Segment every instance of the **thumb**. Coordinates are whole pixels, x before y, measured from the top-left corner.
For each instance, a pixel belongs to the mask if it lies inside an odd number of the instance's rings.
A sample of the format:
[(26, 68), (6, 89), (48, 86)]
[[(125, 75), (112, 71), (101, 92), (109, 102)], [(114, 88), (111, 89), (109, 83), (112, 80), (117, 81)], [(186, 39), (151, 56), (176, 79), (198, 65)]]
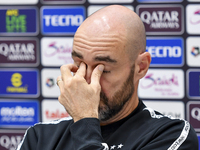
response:
[(99, 84), (100, 82), (100, 78), (104, 69), (104, 65), (101, 64), (97, 66), (93, 71), (91, 77), (91, 83), (90, 84), (96, 87), (97, 87), (101, 84)]

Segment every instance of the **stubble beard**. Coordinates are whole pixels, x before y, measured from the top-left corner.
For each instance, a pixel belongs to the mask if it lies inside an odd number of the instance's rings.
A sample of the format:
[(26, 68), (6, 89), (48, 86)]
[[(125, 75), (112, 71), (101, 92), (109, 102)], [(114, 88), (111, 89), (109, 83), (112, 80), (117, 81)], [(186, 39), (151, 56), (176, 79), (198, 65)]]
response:
[(114, 96), (110, 99), (106, 96), (104, 92), (101, 92), (100, 95), (100, 100), (103, 104), (99, 106), (99, 120), (102, 121), (106, 121), (110, 119), (114, 116), (118, 114), (122, 109), (127, 102), (129, 101), (132, 96), (134, 92), (134, 86), (133, 82), (134, 74), (134, 64), (131, 69), (131, 71), (127, 79), (124, 83), (122, 87), (116, 92), (115, 92)]

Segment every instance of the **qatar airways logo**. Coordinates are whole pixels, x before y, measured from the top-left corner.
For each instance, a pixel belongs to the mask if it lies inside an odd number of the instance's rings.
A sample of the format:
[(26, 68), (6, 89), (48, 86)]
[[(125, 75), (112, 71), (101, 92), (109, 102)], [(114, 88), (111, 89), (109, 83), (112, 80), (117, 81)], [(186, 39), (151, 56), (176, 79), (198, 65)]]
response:
[(187, 105), (187, 119), (191, 124), (194, 128), (195, 130), (199, 132), (200, 130), (200, 102), (198, 101), (189, 101)]
[(149, 69), (145, 77), (140, 80), (138, 93), (140, 97), (145, 98), (182, 98), (184, 95), (184, 75), (182, 70), (178, 70), (158, 69)]
[(20, 143), (23, 138), (23, 136), (25, 132), (24, 130), (2, 130), (4, 129), (0, 130), (0, 150), (16, 150), (17, 147)]
[(166, 34), (180, 34), (182, 33), (184, 29), (183, 26), (183, 10), (182, 6), (178, 5), (171, 6), (165, 5), (155, 5), (151, 6), (147, 5), (139, 5), (136, 11), (138, 15), (139, 15), (145, 26), (145, 27), (147, 34), (159, 34), (163, 35), (163, 33)]

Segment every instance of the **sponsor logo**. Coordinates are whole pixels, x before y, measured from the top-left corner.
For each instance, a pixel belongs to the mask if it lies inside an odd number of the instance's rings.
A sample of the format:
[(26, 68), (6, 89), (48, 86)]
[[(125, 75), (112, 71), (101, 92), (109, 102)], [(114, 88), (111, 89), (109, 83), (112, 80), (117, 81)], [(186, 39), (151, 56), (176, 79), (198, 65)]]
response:
[(186, 16), (187, 32), (190, 34), (199, 34), (200, 32), (200, 5), (198, 4), (189, 4), (188, 6), (187, 4), (186, 11)]
[(153, 38), (147, 38), (146, 51), (150, 53), (152, 58), (151, 64), (149, 65), (154, 66), (182, 66), (183, 64), (184, 57), (183, 56), (183, 39), (181, 38), (155, 38), (151, 37)]
[(72, 34), (72, 35), (76, 32), (77, 28), (81, 25), (85, 18), (85, 8), (83, 7), (43, 7), (41, 10), (41, 15), (42, 15), (41, 19), (42, 24), (41, 29), (42, 27), (42, 33), (45, 34), (58, 34), (56, 35), (65, 34)]
[(200, 67), (200, 44), (199, 42), (200, 38), (198, 37), (188, 37), (186, 41), (187, 45), (186, 53), (187, 55), (187, 65), (193, 67)]
[(59, 100), (48, 100), (46, 99), (42, 101), (42, 121), (44, 122), (60, 119), (66, 117), (70, 117), (70, 116), (66, 111), (64, 107), (57, 101)]
[(177, 119), (185, 119), (185, 115), (184, 104), (183, 102), (175, 101), (154, 101), (144, 100), (144, 102), (146, 106), (151, 108), (161, 113), (166, 116), (170, 116)]
[(15, 7), (10, 7), (8, 8), (4, 7), (0, 7), (0, 18), (1, 22), (0, 35), (12, 35), (16, 36), (29, 35), (37, 35), (38, 32), (37, 27), (37, 9), (33, 7), (28, 8), (22, 7), (19, 8)]
[(39, 106), (38, 101), (34, 100), (20, 101), (7, 101), (9, 100), (3, 101), (1, 99), (0, 104), (0, 126), (7, 127), (27, 127), (33, 125), (39, 121)]
[(15, 150), (23, 138), (23, 136), (25, 132), (26, 131), (20, 130), (0, 130), (0, 149), (3, 150)]
[(153, 3), (157, 2), (160, 3), (164, 3), (177, 2), (181, 2), (184, 0), (137, 0), (138, 2), (143, 3)]
[(58, 67), (64, 64), (74, 63), (73, 62), (73, 60), (71, 56), (73, 42), (73, 38), (70, 37), (66, 38), (49, 38), (45, 37), (47, 38), (42, 38), (41, 43), (42, 65), (45, 66), (58, 66)]
[(196, 57), (196, 56), (200, 55), (200, 51), (199, 47), (192, 47), (191, 52), (192, 55)]
[(41, 73), (42, 81), (42, 95), (45, 97), (58, 97), (60, 94), (59, 88), (56, 84), (56, 80), (59, 75), (61, 74), (59, 69), (42, 69)]
[(18, 1), (14, 0), (7, 0), (5, 1), (0, 1), (0, 4), (5, 5), (13, 5), (26, 4), (37, 4), (38, 2), (38, 0), (27, 0), (29, 1), (25, 0), (16, 0)]
[(9, 67), (18, 66), (37, 66), (39, 62), (38, 53), (38, 43), (36, 39), (27, 39), (29, 38), (23, 39), (24, 38), (16, 39), (10, 39), (0, 38), (0, 66), (11, 66)]
[(190, 98), (199, 99), (200, 97), (200, 70), (193, 70), (189, 69), (187, 72), (187, 77), (188, 97)]
[(139, 97), (146, 98), (183, 98), (184, 96), (184, 75), (182, 70), (176, 69), (178, 70), (160, 69), (149, 69), (145, 77), (144, 77), (140, 80), (138, 93), (139, 95)]
[(137, 14), (139, 15), (145, 26), (146, 31), (147, 35), (156, 34), (160, 35), (167, 34), (182, 34), (184, 30), (183, 23), (183, 7), (179, 5), (168, 6), (166, 5), (156, 5), (152, 6), (146, 5), (139, 5), (137, 8)]
[[(106, 5), (92, 5), (88, 7), (88, 14), (87, 12), (88, 16), (89, 16), (98, 10), (103, 8), (104, 7), (108, 6)], [(133, 6), (129, 5), (123, 5), (126, 7), (133, 11), (134, 11), (134, 10)]]
[(135, 0), (122, 0), (124, 1), (120, 0), (88, 0), (90, 4), (91, 3), (131, 3)]
[(190, 101), (187, 103), (187, 118), (188, 120), (194, 128), (196, 132), (197, 131), (200, 131), (200, 102)]
[(12, 69), (1, 69), (0, 72), (0, 81), (1, 85), (0, 90), (0, 94), (1, 96), (12, 97), (38, 97), (39, 93), (38, 75), (38, 71), (33, 69), (20, 69), (16, 70)]
[(52, 78), (47, 78), (46, 82), (46, 86), (51, 87), (52, 87), (56, 84), (54, 84), (54, 79)]
[(200, 134), (196, 134), (198, 135), (199, 146), (200, 148)]
[(85, 2), (85, 0), (40, 0), (43, 2), (41, 3), (50, 4), (81, 4)]

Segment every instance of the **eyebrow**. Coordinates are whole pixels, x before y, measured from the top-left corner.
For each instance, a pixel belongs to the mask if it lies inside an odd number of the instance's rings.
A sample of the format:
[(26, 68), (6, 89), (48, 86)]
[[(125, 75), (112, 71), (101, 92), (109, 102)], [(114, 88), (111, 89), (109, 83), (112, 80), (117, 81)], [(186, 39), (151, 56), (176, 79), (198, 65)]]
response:
[[(101, 61), (113, 63), (117, 63), (118, 62), (114, 59), (110, 58), (110, 56), (97, 56), (93, 59), (96, 61)], [(82, 54), (79, 53), (75, 51), (72, 51), (72, 55), (73, 57), (77, 57), (81, 59), (83, 59), (83, 58)]]

